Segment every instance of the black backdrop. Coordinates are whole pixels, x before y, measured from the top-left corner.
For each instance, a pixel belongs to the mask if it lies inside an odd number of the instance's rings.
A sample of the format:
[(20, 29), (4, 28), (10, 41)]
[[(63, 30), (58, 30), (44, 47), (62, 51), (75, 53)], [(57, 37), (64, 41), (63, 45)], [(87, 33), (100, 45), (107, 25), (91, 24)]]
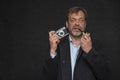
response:
[(120, 20), (119, 1), (113, 0), (62, 0), (53, 0), (55, 1), (47, 0), (49, 1), (41, 0), (1, 0), (0, 5), (0, 47), (1, 45), (0, 52), (0, 80), (39, 80), (40, 70), (44, 60), (49, 53), (47, 53), (48, 49), (48, 31), (52, 29), (56, 29), (60, 27), (65, 25), (65, 17), (66, 11), (69, 7), (76, 6), (81, 6), (85, 8), (88, 12), (88, 22), (87, 28), (89, 32), (97, 38), (104, 42), (105, 46), (105, 50), (106, 54), (104, 54), (108, 57), (110, 72), (110, 79), (113, 80), (120, 80), (119, 76), (120, 72), (119, 67), (120, 67), (119, 60), (120, 62), (119, 55), (119, 50), (118, 46), (120, 38), (119, 30)]

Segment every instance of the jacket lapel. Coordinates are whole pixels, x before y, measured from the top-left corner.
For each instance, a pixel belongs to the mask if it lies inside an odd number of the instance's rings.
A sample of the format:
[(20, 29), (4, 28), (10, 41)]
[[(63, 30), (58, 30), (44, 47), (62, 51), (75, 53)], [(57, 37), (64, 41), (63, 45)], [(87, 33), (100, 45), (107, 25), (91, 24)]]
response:
[(76, 61), (76, 63), (78, 59), (79, 59), (83, 52), (82, 48), (80, 47), (78, 55)]
[(70, 47), (68, 37), (66, 37), (62, 43), (61, 41), (60, 48), (60, 60), (61, 68), (62, 76), (62, 80), (71, 80), (72, 76), (71, 69), (71, 65), (70, 52)]

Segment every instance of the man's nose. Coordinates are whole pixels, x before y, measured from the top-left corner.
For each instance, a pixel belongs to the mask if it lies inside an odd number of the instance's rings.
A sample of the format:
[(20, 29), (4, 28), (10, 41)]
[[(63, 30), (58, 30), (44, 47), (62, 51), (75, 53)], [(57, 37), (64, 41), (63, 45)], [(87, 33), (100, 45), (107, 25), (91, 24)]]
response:
[(79, 25), (79, 21), (77, 21), (76, 20), (75, 25)]

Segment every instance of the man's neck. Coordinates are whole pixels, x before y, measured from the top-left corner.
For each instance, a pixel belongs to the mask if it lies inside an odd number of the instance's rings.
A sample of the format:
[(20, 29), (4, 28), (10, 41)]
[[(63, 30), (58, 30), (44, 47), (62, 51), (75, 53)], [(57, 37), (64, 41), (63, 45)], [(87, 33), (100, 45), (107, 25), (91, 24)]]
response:
[(80, 37), (74, 37), (70, 35), (71, 39), (72, 39), (73, 43), (75, 46), (79, 46), (80, 44)]

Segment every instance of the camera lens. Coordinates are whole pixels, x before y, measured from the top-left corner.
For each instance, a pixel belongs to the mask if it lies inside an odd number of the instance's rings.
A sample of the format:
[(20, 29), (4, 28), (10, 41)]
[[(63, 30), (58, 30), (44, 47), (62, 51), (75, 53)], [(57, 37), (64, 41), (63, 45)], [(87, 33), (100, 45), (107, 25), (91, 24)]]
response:
[(63, 35), (63, 32), (60, 32), (60, 35)]
[(59, 31), (59, 34), (61, 37), (64, 36), (64, 31), (60, 30), (62, 31)]

